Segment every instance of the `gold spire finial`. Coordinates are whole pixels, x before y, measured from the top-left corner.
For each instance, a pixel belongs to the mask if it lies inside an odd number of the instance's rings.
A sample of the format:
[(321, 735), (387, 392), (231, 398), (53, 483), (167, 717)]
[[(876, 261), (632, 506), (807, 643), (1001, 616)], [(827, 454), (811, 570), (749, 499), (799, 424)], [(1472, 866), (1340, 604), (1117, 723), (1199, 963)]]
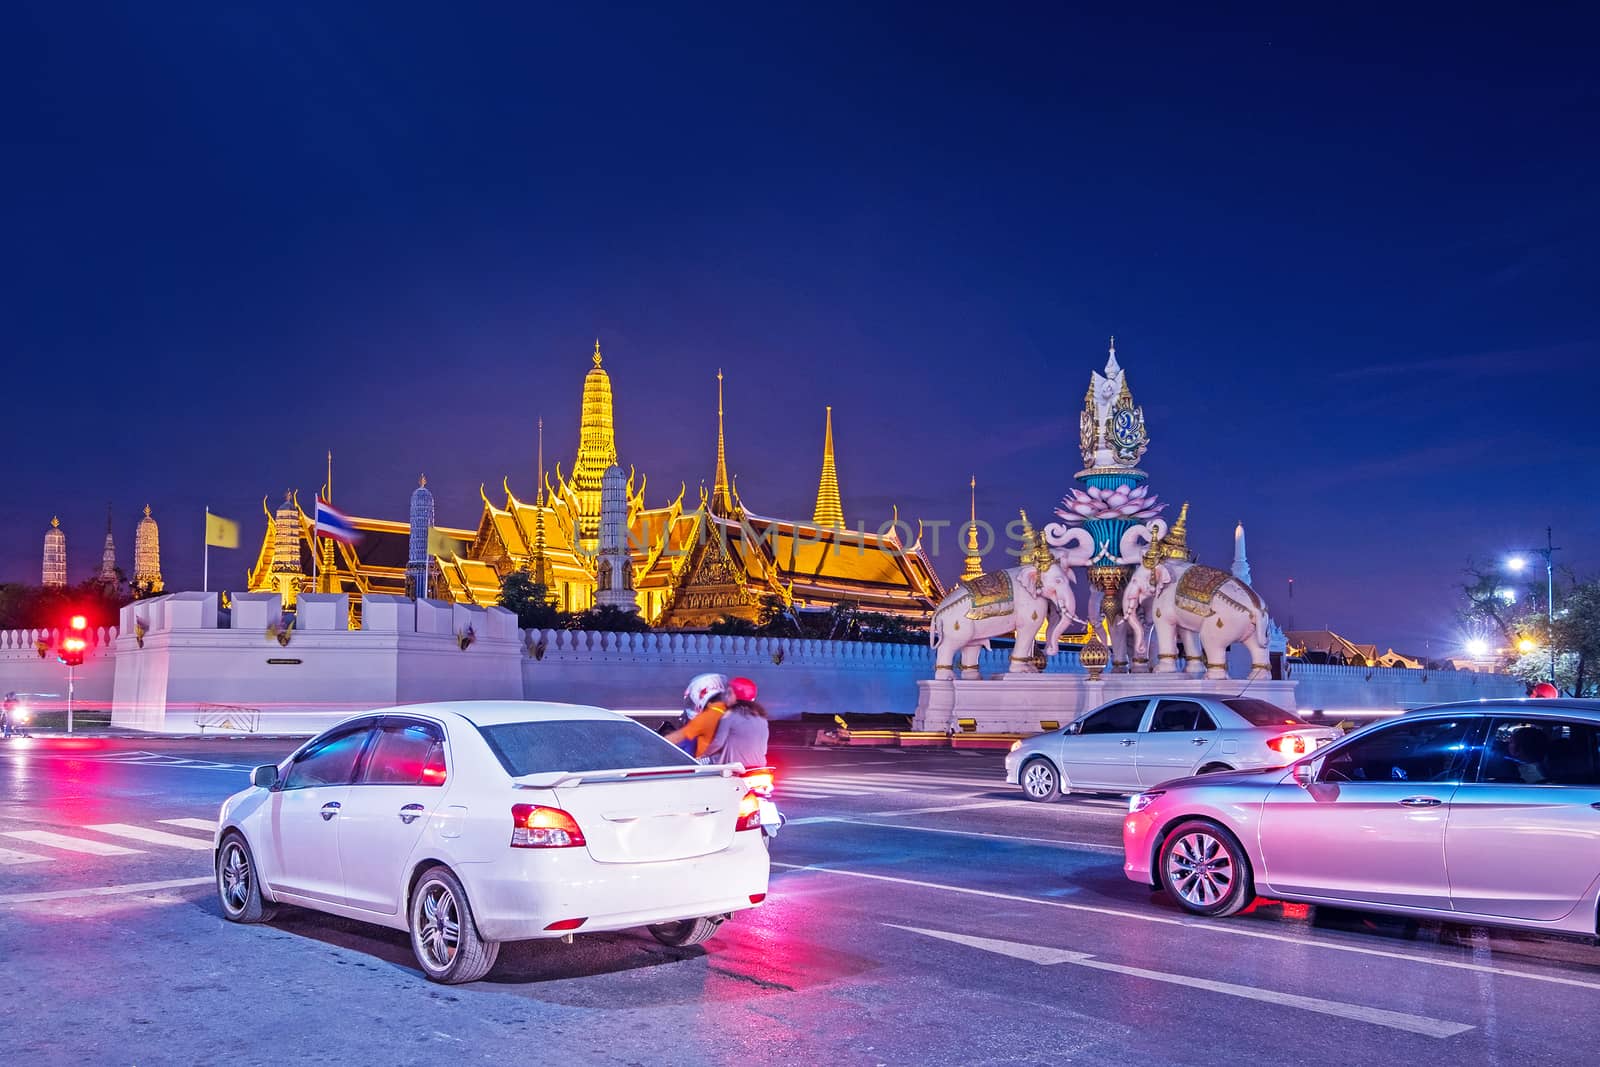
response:
[(51, 522), (51, 527), (56, 528), (60, 527), (59, 516), (53, 516)]
[(419, 487), (425, 487), (427, 483), (425, 473), (419, 475)]
[(602, 357), (600, 343), (596, 337), (594, 350), (592, 358), (594, 367), (597, 368), (601, 367), (602, 361)]
[(542, 440), (543, 422), (542, 415), (537, 418), (537, 478), (535, 504), (539, 506), (543, 506), (543, 493), (545, 478), (542, 449)]
[(967, 541), (964, 565), (960, 576), (962, 580), (969, 580), (982, 576), (982, 556), (979, 550), (978, 532), (976, 522), (975, 495), (975, 474), (969, 478), (969, 488), (971, 493), (970, 506), (970, 521), (967, 532)]
[(823, 461), (816, 504), (813, 519), (815, 525), (828, 528), (842, 528), (845, 523), (837, 477), (831, 418), (831, 405), (825, 407), (825, 436)]
[(718, 389), (717, 402), (717, 454), (711, 505), (713, 513), (721, 515), (729, 515), (733, 513), (733, 504), (726, 464), (725, 447), (723, 390), (723, 373), (719, 367), (717, 374)]
[(146, 518), (149, 518), (151, 515), (151, 509), (150, 505), (146, 504), (143, 509), (143, 513)]

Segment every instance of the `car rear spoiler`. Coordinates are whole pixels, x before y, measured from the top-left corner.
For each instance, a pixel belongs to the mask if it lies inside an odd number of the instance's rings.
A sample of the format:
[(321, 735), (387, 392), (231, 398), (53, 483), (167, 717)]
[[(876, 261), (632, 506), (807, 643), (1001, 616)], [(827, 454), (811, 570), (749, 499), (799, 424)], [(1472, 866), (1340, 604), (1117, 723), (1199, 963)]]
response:
[(742, 768), (738, 765), (698, 765), (649, 767), (601, 771), (555, 771), (521, 776), (514, 779), (513, 784), (516, 788), (533, 789), (551, 789), (581, 785), (592, 782), (619, 783), (656, 780), (667, 778), (686, 778), (712, 776), (734, 778)]

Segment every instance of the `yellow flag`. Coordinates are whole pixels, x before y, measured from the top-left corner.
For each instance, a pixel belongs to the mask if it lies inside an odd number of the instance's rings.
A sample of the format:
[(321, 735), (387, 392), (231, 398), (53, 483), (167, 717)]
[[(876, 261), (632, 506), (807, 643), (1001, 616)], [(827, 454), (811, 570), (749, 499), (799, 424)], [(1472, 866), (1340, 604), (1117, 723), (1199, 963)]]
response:
[(453, 556), (464, 552), (467, 546), (465, 541), (449, 536), (437, 527), (430, 527), (428, 535), (428, 554), (438, 556)]
[(206, 526), (205, 543), (209, 546), (232, 549), (239, 547), (239, 528), (236, 522), (208, 512), (206, 516)]

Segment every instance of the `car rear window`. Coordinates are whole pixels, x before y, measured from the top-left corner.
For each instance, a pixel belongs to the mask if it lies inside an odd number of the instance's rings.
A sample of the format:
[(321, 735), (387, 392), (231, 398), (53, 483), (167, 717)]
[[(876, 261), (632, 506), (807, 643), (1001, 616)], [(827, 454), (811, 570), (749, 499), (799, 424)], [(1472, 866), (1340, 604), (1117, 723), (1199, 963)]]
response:
[(513, 723), (478, 727), (491, 749), (509, 775), (518, 776), (557, 771), (595, 771), (694, 764), (696, 760), (639, 723), (607, 720), (562, 720)]
[(1252, 698), (1223, 699), (1222, 703), (1254, 726), (1262, 727), (1273, 726), (1303, 726), (1308, 724), (1296, 715), (1266, 701)]

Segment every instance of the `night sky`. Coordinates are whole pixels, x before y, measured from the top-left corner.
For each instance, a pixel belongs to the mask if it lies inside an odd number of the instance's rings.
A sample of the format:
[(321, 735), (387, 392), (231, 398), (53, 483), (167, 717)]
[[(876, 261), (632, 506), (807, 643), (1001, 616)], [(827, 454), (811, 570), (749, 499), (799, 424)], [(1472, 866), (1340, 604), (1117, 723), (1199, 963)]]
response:
[[(545, 416), (547, 461), (571, 468), (582, 379), (598, 336), (615, 386), (620, 460), (648, 474), (651, 505), (712, 478), (716, 368), (726, 373), (729, 464), (752, 511), (810, 518), (820, 460), (823, 406), (832, 403), (846, 518), (964, 518), (972, 472), (983, 517), (1045, 516), (1073, 481), (1081, 400), (1112, 333), (1154, 440), (1143, 465), (1164, 500), (1191, 500), (1191, 544), (1205, 562), (1227, 566), (1234, 522), (1245, 521), (1256, 585), (1281, 621), (1438, 657), (1460, 645), (1453, 590), (1466, 563), (1554, 536), (1580, 574), (1600, 568), (1600, 434), (1592, 422), (1600, 385), (1600, 106), (1591, 21), (1508, 9), (1492, 19), (1255, 13), (1068, 14), (1048, 6), (746, 5), (692, 14), (583, 5), (62, 4), (30, 0), (10, 7), (0, 51), (6, 454), (0, 500), (0, 580), (38, 582), (42, 534), (60, 513), (74, 581), (97, 568), (108, 500), (125, 567), (139, 508), (154, 507), (168, 586), (199, 588), (203, 507), (243, 521), (244, 549), (212, 553), (212, 584), (240, 588), (263, 533), (262, 499), (295, 485), (309, 503), (333, 449), (335, 503), (358, 514), (399, 518), (422, 471), (448, 524), (476, 524), (479, 483), (533, 493), (536, 416)], [(947, 535), (936, 563), (947, 578), (961, 562)]]

